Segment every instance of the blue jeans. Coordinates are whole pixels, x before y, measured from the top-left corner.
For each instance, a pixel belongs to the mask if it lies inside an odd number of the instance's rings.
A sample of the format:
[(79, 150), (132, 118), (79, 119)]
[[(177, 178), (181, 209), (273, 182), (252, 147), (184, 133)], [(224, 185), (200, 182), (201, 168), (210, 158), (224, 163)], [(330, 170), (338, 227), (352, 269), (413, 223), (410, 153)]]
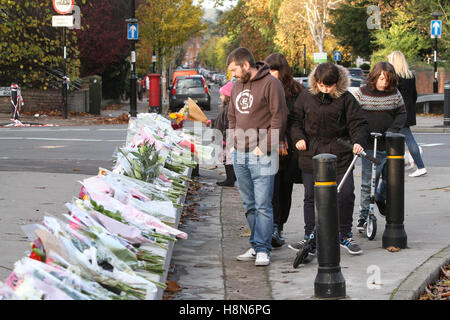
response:
[[(360, 205), (360, 209), (359, 220), (366, 220), (368, 216), (370, 203), (370, 190), (372, 170), (372, 162), (362, 157), (362, 171), (361, 175), (362, 177), (361, 188)], [(377, 151), (376, 158), (381, 161), (381, 164), (376, 167), (375, 194), (375, 201), (382, 201), (386, 199), (385, 191), (386, 185), (386, 175), (382, 172), (386, 164), (386, 151)], [(372, 155), (374, 154), (373, 150), (365, 150), (367, 154)], [(378, 187), (378, 182), (381, 175), (382, 179)]]
[(274, 167), (278, 164), (276, 163), (278, 156), (275, 152), (276, 159), (269, 156), (257, 156), (250, 152), (242, 152), (235, 150), (231, 154), (239, 192), (242, 198), (246, 216), (251, 232), (249, 241), (253, 249), (257, 252), (266, 252), (268, 255), (272, 249), (271, 242), (273, 230), (273, 211), (272, 202), (275, 172)]
[(415, 140), (410, 128), (406, 127), (402, 129), (399, 132), (405, 136), (405, 141), (409, 151), (412, 157), (418, 168), (419, 169), (421, 169), (425, 167), (420, 152), (419, 147), (416, 141)]

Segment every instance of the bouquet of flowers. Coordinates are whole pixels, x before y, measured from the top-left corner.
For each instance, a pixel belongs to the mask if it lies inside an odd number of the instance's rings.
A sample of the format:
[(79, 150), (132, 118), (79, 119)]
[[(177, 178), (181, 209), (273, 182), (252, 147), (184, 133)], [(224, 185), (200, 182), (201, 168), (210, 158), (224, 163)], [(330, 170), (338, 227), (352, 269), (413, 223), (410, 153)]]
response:
[(173, 226), (176, 216), (176, 210), (172, 202), (168, 200), (152, 200), (151, 197), (145, 195), (146, 191), (144, 190), (140, 191), (140, 186), (131, 182), (139, 180), (130, 178), (126, 178), (122, 175), (111, 173), (104, 175), (100, 175), (88, 178), (82, 181), (83, 188), (83, 192), (79, 198), (83, 199), (84, 196), (87, 196), (87, 190), (95, 190), (98, 192), (109, 195), (118, 200), (124, 204), (130, 205), (139, 210), (155, 217), (167, 224)]
[[(163, 268), (164, 262), (164, 257), (152, 253), (148, 251), (136, 249), (133, 245), (121, 236), (121, 233), (112, 233), (100, 223), (96, 219), (89, 215), (89, 213), (83, 210), (83, 205), (77, 199), (78, 205), (66, 204), (69, 209), (71, 214), (69, 218), (75, 227), (84, 234), (97, 243), (97, 247), (100, 244), (109, 249), (115, 256), (128, 265), (131, 269), (136, 270), (141, 269), (160, 275), (164, 272)], [(122, 231), (127, 232), (127, 228), (123, 228), (116, 231)]]
[(183, 124), (186, 119), (187, 119), (189, 110), (189, 105), (185, 103), (184, 107), (177, 112), (175, 113), (170, 113), (169, 116), (170, 118), (175, 120), (175, 121), (171, 123), (173, 129), (175, 130), (183, 128)]
[[(156, 284), (135, 273), (129, 265), (115, 255), (109, 248), (113, 247), (116, 251), (121, 245), (113, 241), (113, 237), (102, 236), (100, 241), (91, 235), (107, 234), (92, 226), (89, 228), (78, 220), (69, 216), (72, 224), (67, 224), (56, 218), (46, 216), (41, 227), (35, 231), (44, 248), (44, 254), (39, 260), (28, 258), (24, 258), (16, 263), (13, 271), (5, 284), (11, 287), (19, 298), (28, 299), (142, 299), (150, 297), (156, 293)], [(77, 215), (86, 222), (86, 216)], [(121, 247), (123, 253), (125, 249)]]
[(175, 239), (172, 237), (179, 237), (177, 238), (187, 239), (187, 235), (186, 233), (162, 223), (159, 219), (150, 215), (144, 213), (109, 196), (100, 194), (95, 192), (89, 192), (89, 196), (91, 200), (89, 205), (95, 210), (112, 215), (110, 217), (122, 222), (126, 222), (146, 231), (166, 235), (165, 239)]
[(103, 287), (97, 282), (83, 277), (53, 262), (44, 263), (25, 257), (15, 263), (14, 269), (8, 278), (5, 287), (9, 288), (9, 294), (19, 299), (65, 300), (87, 300), (110, 299), (118, 300), (127, 298), (128, 297), (119, 295)]
[[(127, 164), (122, 162), (123, 174), (147, 182), (151, 182), (160, 175), (161, 168), (163, 167), (165, 159), (159, 156), (159, 152), (157, 152), (154, 144), (150, 145), (146, 143), (143, 143), (134, 150), (132, 149), (127, 152), (121, 148), (117, 149), (128, 163)], [(120, 160), (117, 161), (121, 162)]]

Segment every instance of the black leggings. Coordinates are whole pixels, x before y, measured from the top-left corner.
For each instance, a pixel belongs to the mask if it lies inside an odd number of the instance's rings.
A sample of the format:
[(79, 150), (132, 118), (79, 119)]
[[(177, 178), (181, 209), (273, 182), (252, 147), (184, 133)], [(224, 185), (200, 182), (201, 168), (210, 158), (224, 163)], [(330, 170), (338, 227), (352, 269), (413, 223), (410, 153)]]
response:
[[(347, 178), (338, 195), (339, 223), (340, 221), (339, 231), (342, 236), (351, 233), (353, 220), (353, 212), (355, 199), (354, 190), (353, 169)], [(302, 172), (303, 183), (305, 191), (304, 194), (304, 211), (305, 235), (309, 235), (313, 231), (315, 224), (314, 197), (314, 181), (313, 174)], [(341, 181), (344, 175), (342, 174), (337, 176), (337, 184)]]
[(284, 223), (286, 223), (288, 219), (291, 207), (292, 200), (293, 182), (288, 182), (285, 176), (288, 174), (287, 170), (279, 170), (274, 179), (274, 189), (272, 202), (273, 208), (274, 223), (282, 230)]

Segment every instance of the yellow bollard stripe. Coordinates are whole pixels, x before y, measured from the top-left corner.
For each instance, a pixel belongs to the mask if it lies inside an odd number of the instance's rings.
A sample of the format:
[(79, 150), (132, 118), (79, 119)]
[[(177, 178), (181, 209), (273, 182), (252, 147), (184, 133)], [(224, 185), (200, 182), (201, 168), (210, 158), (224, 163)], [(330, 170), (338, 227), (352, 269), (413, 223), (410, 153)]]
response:
[(387, 156), (388, 159), (404, 159), (404, 156), (402, 155), (400, 156)]
[(326, 186), (335, 185), (336, 183), (336, 181), (332, 181), (328, 182), (315, 182), (315, 185), (318, 186)]

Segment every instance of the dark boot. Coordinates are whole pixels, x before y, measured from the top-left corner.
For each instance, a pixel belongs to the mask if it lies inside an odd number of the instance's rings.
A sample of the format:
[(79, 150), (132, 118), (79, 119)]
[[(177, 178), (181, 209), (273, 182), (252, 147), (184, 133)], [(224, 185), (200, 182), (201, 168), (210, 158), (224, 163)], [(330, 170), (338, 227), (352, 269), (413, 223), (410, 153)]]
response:
[(227, 179), (221, 182), (216, 182), (217, 185), (225, 187), (234, 187), (234, 182), (235, 184), (236, 178), (234, 172), (233, 165), (225, 165), (226, 178)]
[(199, 164), (197, 164), (195, 168), (192, 170), (191, 177), (196, 177), (200, 176), (199, 173)]
[(386, 203), (383, 199), (383, 201), (377, 201), (376, 199), (375, 203), (376, 202), (380, 215), (385, 216), (386, 216)]
[(285, 244), (285, 240), (282, 234), (283, 232), (283, 227), (275, 224), (273, 230), (272, 239), (271, 245), (276, 248), (283, 246)]

